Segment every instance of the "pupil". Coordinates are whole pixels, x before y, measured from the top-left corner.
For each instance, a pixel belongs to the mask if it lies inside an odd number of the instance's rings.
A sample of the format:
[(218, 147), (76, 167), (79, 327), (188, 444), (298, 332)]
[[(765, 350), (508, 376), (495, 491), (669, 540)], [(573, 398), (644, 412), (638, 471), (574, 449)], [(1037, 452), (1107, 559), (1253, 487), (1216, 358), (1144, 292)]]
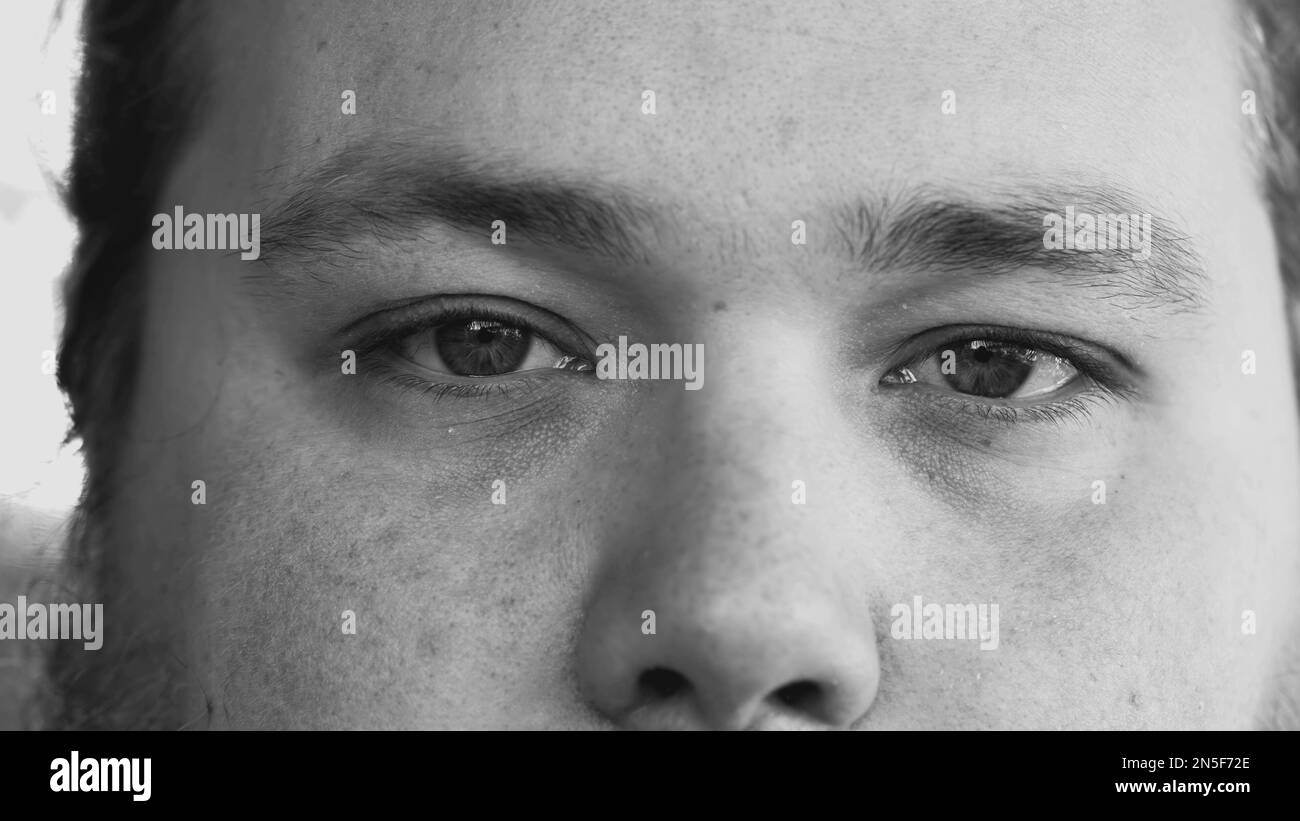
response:
[(531, 344), (531, 335), (522, 329), (490, 320), (471, 320), (441, 325), (433, 332), (438, 355), (452, 373), (463, 376), (492, 376), (510, 372), (518, 368), (525, 359)]
[(944, 373), (944, 378), (953, 389), (961, 393), (988, 398), (1005, 398), (1019, 389), (1032, 373), (1035, 362), (1035, 352), (1027, 348), (984, 341), (967, 342), (956, 350), (955, 373)]

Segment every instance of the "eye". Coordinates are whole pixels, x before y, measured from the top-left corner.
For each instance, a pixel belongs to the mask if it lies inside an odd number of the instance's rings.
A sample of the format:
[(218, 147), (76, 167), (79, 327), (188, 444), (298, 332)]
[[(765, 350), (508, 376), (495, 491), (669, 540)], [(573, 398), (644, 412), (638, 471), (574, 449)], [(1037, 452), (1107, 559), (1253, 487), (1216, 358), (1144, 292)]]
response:
[(882, 378), (882, 384), (926, 384), (950, 390), (960, 394), (986, 399), (1039, 400), (1054, 396), (1081, 379), (1080, 370), (1068, 359), (1052, 352), (1024, 344), (993, 339), (965, 339), (936, 350), (911, 364), (893, 369)]
[(1053, 332), (992, 325), (952, 325), (932, 329), (902, 342), (893, 352), (894, 365), (878, 380), (881, 387), (894, 390), (918, 390), (914, 397), (954, 412), (971, 414), (987, 420), (1009, 423), (1085, 420), (1098, 408), (1125, 400), (1139, 399), (1145, 373), (1127, 357), (1105, 346)]
[(578, 356), (566, 353), (540, 333), (518, 320), (504, 320), (483, 315), (443, 321), (405, 336), (395, 341), (392, 347), (394, 353), (411, 363), (433, 372), (472, 378), (492, 377), (540, 369), (553, 368), (582, 371), (594, 369), (592, 364)]
[(397, 305), (362, 318), (339, 331), (340, 347), (357, 350), (358, 372), (404, 391), (410, 391), (427, 398), (511, 398), (516, 390), (529, 391), (542, 385), (552, 374), (580, 372), (595, 379), (594, 341), (565, 318), (529, 303), (507, 297), (469, 294), (432, 296)]

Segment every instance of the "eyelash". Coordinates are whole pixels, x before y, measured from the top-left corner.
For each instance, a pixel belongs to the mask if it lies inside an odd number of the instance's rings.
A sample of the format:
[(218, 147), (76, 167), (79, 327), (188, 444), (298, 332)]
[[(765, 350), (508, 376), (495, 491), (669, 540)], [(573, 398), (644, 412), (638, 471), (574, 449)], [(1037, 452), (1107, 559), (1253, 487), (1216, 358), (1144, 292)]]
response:
[(1082, 422), (1089, 419), (1096, 407), (1113, 405), (1123, 397), (1098, 384), (1094, 393), (1077, 394), (1066, 399), (1053, 402), (1029, 406), (998, 405), (966, 399), (944, 398), (935, 401), (956, 406), (960, 411), (978, 416), (983, 419), (1011, 424)]
[(521, 391), (526, 393), (540, 386), (542, 376), (524, 372), (488, 377), (459, 377), (449, 374), (438, 374), (441, 379), (452, 380), (460, 378), (473, 381), (459, 382), (428, 379), (396, 365), (394, 346), (413, 335), (452, 322), (475, 320), (489, 320), (523, 329), (568, 355), (591, 358), (588, 348), (593, 347), (581, 339), (582, 335), (560, 318), (541, 309), (521, 304), (517, 313), (499, 305), (503, 298), (493, 297), (492, 305), (476, 302), (484, 297), (467, 296), (452, 299), (439, 298), (417, 304), (415, 319), (398, 320), (363, 335), (355, 344), (367, 374), (403, 391), (436, 401), (446, 397), (461, 399), (482, 399), (494, 395), (509, 399)]
[(370, 363), (371, 374), (404, 392), (412, 392), (434, 401), (447, 397), (462, 399), (488, 398), (494, 393), (509, 399), (520, 387), (526, 391), (533, 387), (527, 379), (520, 378), (521, 374), (510, 375), (515, 383), (483, 380), (468, 384), (432, 381), (399, 369), (382, 357)]
[[(927, 401), (988, 420), (1010, 424), (1029, 423), (1059, 423), (1088, 421), (1096, 408), (1113, 405), (1132, 396), (1134, 391), (1121, 368), (1074, 340), (1051, 333), (998, 326), (949, 326), (928, 331), (898, 346), (892, 358), (898, 362), (885, 370), (886, 375), (905, 367), (915, 367), (928, 358), (966, 342), (985, 340), (1017, 345), (1042, 351), (1064, 359), (1078, 370), (1079, 376), (1089, 387), (1064, 399), (1030, 405), (1000, 404), (961, 394), (926, 389), (923, 394)], [(1127, 367), (1131, 367), (1119, 354), (1109, 354)], [(887, 386), (888, 390), (914, 386)], [(939, 343), (929, 341), (942, 333)]]

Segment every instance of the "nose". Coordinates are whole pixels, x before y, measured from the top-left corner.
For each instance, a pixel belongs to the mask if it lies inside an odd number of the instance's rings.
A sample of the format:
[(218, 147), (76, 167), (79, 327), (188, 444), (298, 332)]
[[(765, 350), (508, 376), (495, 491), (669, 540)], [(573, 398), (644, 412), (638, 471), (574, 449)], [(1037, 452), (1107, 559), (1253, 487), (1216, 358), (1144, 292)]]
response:
[(826, 590), (810, 590), (804, 585), (777, 587), (770, 584), (711, 598), (658, 597), (658, 607), (632, 612), (626, 602), (656, 598), (619, 591), (616, 583), (591, 607), (579, 660), (581, 674), (593, 704), (622, 727), (637, 729), (844, 729), (865, 715), (876, 693), (879, 675), (878, 659), (870, 626), (855, 622), (849, 608), (838, 607), (838, 597)]
[[(778, 326), (753, 335), (735, 359), (716, 366), (705, 391), (669, 393), (671, 405), (645, 412), (645, 430), (654, 428), (658, 440), (626, 475), (612, 531), (603, 532), (603, 560), (591, 577), (584, 602), (585, 618), (576, 649), (578, 680), (590, 704), (620, 727), (650, 729), (707, 729), (848, 728), (865, 716), (879, 689), (880, 664), (868, 598), (871, 544), (880, 537), (854, 511), (879, 494), (851, 451), (854, 433), (829, 399), (834, 393), (821, 374), (819, 352), (800, 334)], [(793, 388), (775, 398), (764, 390), (774, 367), (790, 369), (778, 376)], [(816, 498), (807, 506), (791, 484), (798, 477), (815, 478)]]

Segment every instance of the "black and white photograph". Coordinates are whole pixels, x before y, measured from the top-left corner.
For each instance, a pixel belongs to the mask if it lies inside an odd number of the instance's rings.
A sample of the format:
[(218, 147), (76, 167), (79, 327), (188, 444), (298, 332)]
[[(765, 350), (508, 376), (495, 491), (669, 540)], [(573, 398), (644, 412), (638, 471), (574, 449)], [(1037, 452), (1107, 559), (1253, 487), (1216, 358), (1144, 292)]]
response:
[[(118, 731), (920, 730), (1069, 732), (1294, 730), (1300, 723), (1300, 3), (1295, 0), (848, 0), (783, 3), (754, 0), (45, 0), (5, 6), (0, 236), (4, 246), (0, 490), (0, 730), (96, 732), (109, 753)], [(1097, 792), (1192, 791), (1224, 808), (1251, 789), (1248, 758), (1193, 745), (1111, 762)], [(65, 742), (47, 791), (146, 790), (135, 759), (120, 772)]]

